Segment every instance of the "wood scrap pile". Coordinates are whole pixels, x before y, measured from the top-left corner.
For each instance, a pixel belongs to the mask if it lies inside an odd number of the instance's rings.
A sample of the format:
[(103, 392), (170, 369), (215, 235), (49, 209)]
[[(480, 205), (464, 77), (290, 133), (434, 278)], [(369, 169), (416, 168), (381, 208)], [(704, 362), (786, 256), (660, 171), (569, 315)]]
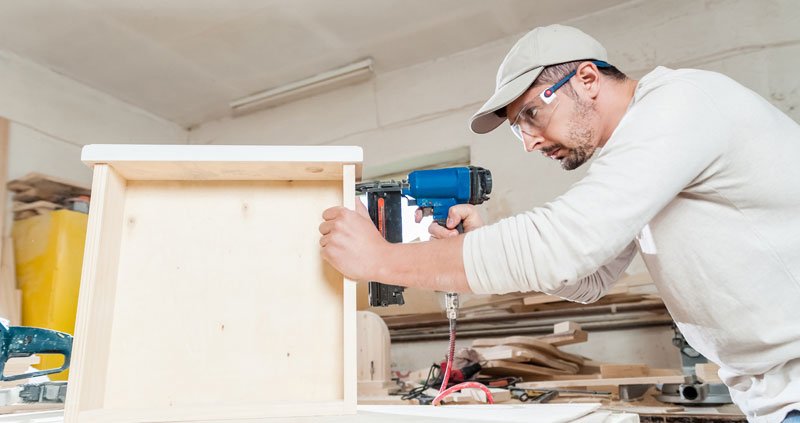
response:
[(542, 337), (514, 336), (502, 338), (487, 338), (475, 339), (472, 343), (472, 348), (478, 352), (482, 359), (481, 375), (519, 377), (525, 380), (535, 380), (543, 376), (553, 376), (574, 375), (579, 373), (587, 361), (584, 357), (560, 350), (558, 346), (584, 342), (588, 339), (588, 334), (584, 331), (575, 322), (564, 322), (554, 326), (554, 334)]
[[(636, 274), (625, 278), (616, 284), (614, 288), (597, 302), (586, 304), (572, 302), (559, 297), (540, 293), (520, 293), (476, 296), (462, 295), (459, 313), (459, 338), (472, 338), (485, 336), (538, 335), (551, 332), (553, 324), (566, 320), (577, 321), (587, 330), (610, 330), (653, 325), (670, 325), (672, 320), (648, 275)], [(392, 342), (410, 342), (426, 340), (443, 339), (448, 338), (448, 325), (439, 300), (435, 293), (407, 290), (406, 305), (400, 307), (376, 308), (371, 310), (382, 316), (390, 331)]]
[(12, 198), (13, 203), (14, 221), (37, 215), (50, 211), (64, 208), (88, 212), (88, 204), (90, 192), (90, 188), (54, 177), (36, 173), (31, 173), (23, 177), (10, 181), (7, 185), (8, 190), (14, 193)]
[(516, 384), (516, 388), (535, 391), (589, 389), (602, 389), (608, 391), (608, 395), (619, 396), (619, 387), (629, 385), (651, 385), (665, 383), (684, 383), (685, 378), (678, 369), (655, 369), (642, 364), (597, 363), (587, 358), (560, 350), (552, 341), (561, 345), (586, 341), (585, 332), (575, 322), (563, 322), (555, 326), (554, 334), (542, 337), (513, 336), (504, 338), (480, 339), (473, 340), (472, 346), (483, 357), (481, 375), (496, 377), (515, 377), (524, 381)]

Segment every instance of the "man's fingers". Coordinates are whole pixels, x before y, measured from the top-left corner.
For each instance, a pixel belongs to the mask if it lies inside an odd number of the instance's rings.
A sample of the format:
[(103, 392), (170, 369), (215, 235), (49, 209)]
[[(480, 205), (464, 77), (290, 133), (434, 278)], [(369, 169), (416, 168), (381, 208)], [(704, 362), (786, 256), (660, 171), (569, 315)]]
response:
[(325, 247), (328, 243), (330, 240), (330, 235), (325, 235), (321, 237), (319, 242), (321, 247)]
[(342, 214), (344, 207), (338, 206), (334, 207), (332, 207), (325, 210), (322, 215), (323, 219), (327, 221), (335, 218)]
[(471, 205), (460, 204), (450, 207), (448, 212), (448, 216), (446, 224), (448, 228), (452, 229), (456, 227), (459, 223), (467, 219), (471, 215), (473, 211)]
[(415, 211), (415, 221), (416, 223), (420, 223), (422, 221), (423, 217), (423, 213), (422, 209), (418, 208)]
[(326, 235), (330, 233), (334, 226), (334, 222), (332, 221), (323, 221), (319, 226), (319, 231), (322, 235)]
[(435, 222), (434, 222), (429, 226), (428, 230), (432, 237), (435, 238), (440, 239), (452, 237), (458, 235), (458, 231), (453, 229), (448, 229)]

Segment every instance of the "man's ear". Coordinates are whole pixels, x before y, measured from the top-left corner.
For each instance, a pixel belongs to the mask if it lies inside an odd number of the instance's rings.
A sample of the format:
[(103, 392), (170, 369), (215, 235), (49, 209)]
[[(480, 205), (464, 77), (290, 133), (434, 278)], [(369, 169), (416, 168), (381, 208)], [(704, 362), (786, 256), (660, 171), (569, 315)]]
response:
[(582, 91), (585, 96), (593, 100), (595, 99), (599, 93), (600, 83), (600, 74), (599, 70), (595, 64), (588, 61), (580, 63), (576, 70), (576, 74), (573, 78), (578, 85), (576, 88), (578, 91)]

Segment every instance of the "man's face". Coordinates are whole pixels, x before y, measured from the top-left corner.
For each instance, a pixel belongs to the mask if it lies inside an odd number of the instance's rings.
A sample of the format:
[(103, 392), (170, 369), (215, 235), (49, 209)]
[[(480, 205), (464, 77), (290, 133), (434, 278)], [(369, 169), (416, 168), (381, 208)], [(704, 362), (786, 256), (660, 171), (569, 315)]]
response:
[[(519, 122), (524, 146), (527, 152), (538, 150), (544, 155), (560, 162), (563, 169), (572, 170), (582, 165), (593, 155), (599, 142), (598, 127), (599, 116), (592, 102), (583, 99), (573, 91), (568, 93), (564, 86), (557, 93), (557, 98), (551, 104), (546, 104), (538, 95), (550, 85), (535, 85), (519, 98), (506, 107), (509, 123)], [(533, 120), (537, 125), (522, 123), (526, 120), (520, 113), (537, 116)]]

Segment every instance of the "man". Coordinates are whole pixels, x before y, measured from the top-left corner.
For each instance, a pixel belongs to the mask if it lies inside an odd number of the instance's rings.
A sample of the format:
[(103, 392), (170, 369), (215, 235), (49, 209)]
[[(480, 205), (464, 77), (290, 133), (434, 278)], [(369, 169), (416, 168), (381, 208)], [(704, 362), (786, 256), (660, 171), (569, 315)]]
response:
[[(638, 81), (631, 80), (607, 63), (606, 50), (595, 40), (577, 29), (555, 25), (532, 30), (511, 49), (498, 71), (495, 93), (472, 118), (471, 129), (484, 134), (507, 121), (529, 151), (539, 151), (559, 161), (565, 169), (575, 169), (597, 152), (586, 176), (560, 197), (544, 206), (484, 227), (471, 206), (452, 207), (446, 229), (431, 227), (431, 232), (441, 239), (421, 244), (386, 244), (365, 216), (340, 208), (325, 210), (320, 228), (323, 257), (348, 277), (444, 291), (495, 293), (535, 290), (586, 303), (603, 295), (639, 250), (671, 314), (691, 346), (722, 367), (719, 373), (737, 404), (752, 422), (779, 422), (800, 408), (800, 202), (800, 126), (760, 97), (722, 74), (697, 70), (657, 68)], [(453, 226), (463, 219), (466, 235), (454, 236)]]

